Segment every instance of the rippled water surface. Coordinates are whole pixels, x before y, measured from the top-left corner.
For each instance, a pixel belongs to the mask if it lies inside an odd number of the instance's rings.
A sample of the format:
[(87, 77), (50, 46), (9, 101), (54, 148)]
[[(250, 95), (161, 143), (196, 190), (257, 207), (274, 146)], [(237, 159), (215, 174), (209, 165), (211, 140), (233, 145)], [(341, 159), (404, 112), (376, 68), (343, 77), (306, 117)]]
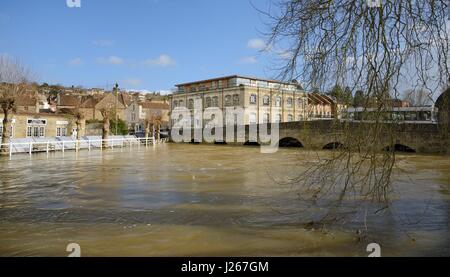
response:
[[(0, 256), (67, 256), (66, 245), (72, 242), (80, 243), (82, 256), (178, 256), (182, 255), (213, 256), (270, 255), (319, 256), (365, 256), (367, 241), (358, 239), (353, 224), (329, 228), (325, 231), (305, 227), (305, 218), (315, 215), (303, 211), (294, 186), (283, 186), (280, 182), (299, 173), (298, 161), (306, 158), (305, 152), (292, 149), (282, 149), (274, 154), (261, 154), (258, 147), (237, 147), (213, 145), (166, 144), (148, 148), (116, 149), (103, 152), (58, 153), (13, 156), (12, 160), (0, 156)], [(450, 255), (450, 157), (440, 156), (404, 155), (399, 157), (399, 169), (395, 174), (396, 197), (390, 210), (381, 213), (368, 221), (370, 239), (382, 244), (382, 255)]]

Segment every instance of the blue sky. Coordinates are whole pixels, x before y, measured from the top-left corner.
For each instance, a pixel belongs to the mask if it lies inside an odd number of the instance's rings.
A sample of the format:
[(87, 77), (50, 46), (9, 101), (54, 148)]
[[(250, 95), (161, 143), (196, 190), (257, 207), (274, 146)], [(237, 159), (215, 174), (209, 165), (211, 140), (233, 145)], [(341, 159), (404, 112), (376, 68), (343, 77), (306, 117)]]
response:
[(264, 18), (252, 5), (264, 10), (269, 8), (271, 0), (81, 0), (81, 8), (68, 8), (65, 0), (0, 0), (0, 53), (13, 56), (32, 68), (37, 82), (58, 83), (65, 85), (81, 85), (85, 87), (109, 87), (117, 81), (121, 87), (130, 89), (169, 90), (177, 83), (231, 74), (237, 74), (267, 77), (274, 77), (272, 57), (259, 51), (264, 47), (261, 31), (265, 31)]

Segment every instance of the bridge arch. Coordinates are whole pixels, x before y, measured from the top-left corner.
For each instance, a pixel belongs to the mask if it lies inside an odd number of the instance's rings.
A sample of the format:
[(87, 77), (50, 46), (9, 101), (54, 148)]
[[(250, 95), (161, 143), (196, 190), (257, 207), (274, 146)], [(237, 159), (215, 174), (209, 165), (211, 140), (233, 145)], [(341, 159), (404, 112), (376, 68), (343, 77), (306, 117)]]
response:
[(416, 150), (413, 148), (403, 144), (397, 143), (396, 144), (388, 146), (383, 149), (386, 151), (401, 152), (408, 153), (416, 153)]
[(334, 141), (336, 142), (331, 142), (325, 145), (322, 149), (327, 150), (332, 150), (341, 149), (345, 148), (344, 144), (340, 143), (342, 142)]
[(303, 148), (304, 146), (299, 140), (293, 137), (284, 137), (278, 141), (278, 146), (281, 147), (299, 148)]

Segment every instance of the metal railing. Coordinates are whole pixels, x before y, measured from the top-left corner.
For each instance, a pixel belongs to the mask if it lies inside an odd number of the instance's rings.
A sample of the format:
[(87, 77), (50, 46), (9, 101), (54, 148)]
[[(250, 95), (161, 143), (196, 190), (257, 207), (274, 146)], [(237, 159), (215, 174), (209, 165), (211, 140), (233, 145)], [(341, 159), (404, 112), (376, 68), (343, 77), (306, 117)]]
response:
[(125, 137), (121, 138), (95, 139), (89, 139), (91, 138), (76, 140), (52, 140), (17, 142), (11, 141), (0, 146), (7, 145), (10, 158), (14, 154), (23, 153), (27, 153), (30, 155), (33, 153), (42, 152), (46, 152), (47, 154), (52, 151), (62, 151), (63, 153), (68, 150), (78, 151), (82, 149), (87, 149), (89, 152), (93, 149), (98, 149), (109, 148), (113, 149), (118, 147), (120, 148), (137, 146), (138, 148), (142, 146), (148, 147), (150, 145), (154, 145), (158, 143), (164, 143), (168, 140), (165, 138), (157, 140), (152, 137), (145, 138), (131, 137)]

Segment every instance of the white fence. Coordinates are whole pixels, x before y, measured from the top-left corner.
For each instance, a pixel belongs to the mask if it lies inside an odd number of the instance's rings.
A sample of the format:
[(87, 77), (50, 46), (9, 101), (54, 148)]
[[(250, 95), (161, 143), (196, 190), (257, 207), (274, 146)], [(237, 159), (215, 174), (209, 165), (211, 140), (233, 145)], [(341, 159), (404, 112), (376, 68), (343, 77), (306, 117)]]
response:
[(35, 138), (11, 139), (9, 143), (0, 145), (8, 145), (9, 156), (18, 153), (26, 153), (30, 154), (40, 152), (63, 151), (72, 150), (77, 151), (83, 149), (90, 151), (93, 149), (103, 149), (105, 146), (112, 149), (119, 147), (131, 147), (136, 146), (136, 147), (153, 145), (156, 143), (162, 143), (166, 142), (166, 139), (155, 140), (153, 137), (145, 138), (140, 138), (133, 136), (111, 136), (107, 139), (102, 139), (98, 136), (85, 136), (78, 140), (74, 140), (70, 137), (44, 138)]

